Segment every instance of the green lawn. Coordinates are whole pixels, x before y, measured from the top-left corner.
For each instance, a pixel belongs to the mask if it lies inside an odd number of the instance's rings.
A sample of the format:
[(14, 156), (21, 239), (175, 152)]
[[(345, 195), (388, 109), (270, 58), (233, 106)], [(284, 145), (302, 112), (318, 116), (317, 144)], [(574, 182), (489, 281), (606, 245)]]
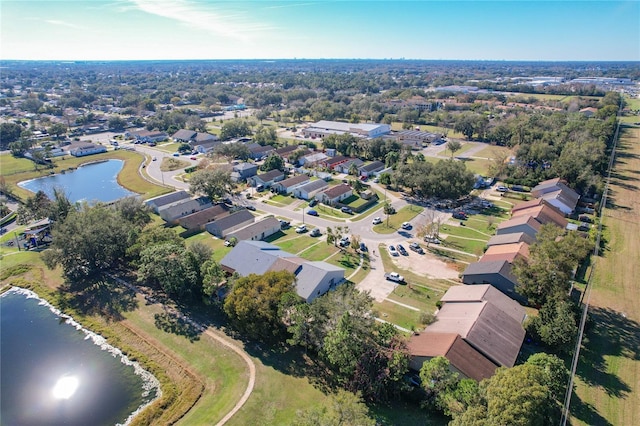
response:
[(433, 312), (437, 309), (436, 302), (442, 297), (442, 293), (434, 291), (435, 290), (416, 284), (411, 283), (407, 285), (397, 286), (394, 290), (388, 297), (389, 299), (412, 306), (419, 309), (424, 312)]
[(408, 205), (402, 208), (395, 214), (389, 216), (387, 221), (386, 215), (382, 218), (383, 222), (373, 227), (374, 232), (382, 234), (390, 234), (396, 232), (400, 229), (403, 222), (407, 222), (411, 220), (421, 213), (425, 209), (418, 206)]
[(480, 157), (493, 159), (496, 158), (500, 158), (500, 156), (507, 156), (511, 154), (511, 149), (507, 147), (489, 145), (480, 151), (473, 155), (476, 157)]
[(420, 312), (412, 310), (388, 301), (381, 302), (375, 302), (373, 308), (377, 317), (394, 324), (410, 330), (416, 329), (419, 327), (420, 317)]
[[(469, 226), (456, 226), (449, 224), (445, 224), (440, 227), (440, 233), (451, 235), (468, 238), (481, 239), (488, 241), (493, 234), (494, 233), (489, 234), (483, 230), (475, 229), (470, 225)], [(462, 222), (466, 225), (466, 222)]]
[[(314, 244), (317, 240), (314, 238), (309, 236), (309, 232), (297, 235), (296, 237), (279, 240), (272, 243), (278, 246), (283, 250), (290, 253), (295, 254), (305, 250), (307, 248), (312, 244)], [(310, 230), (313, 228), (307, 228)]]
[(178, 149), (182, 144), (180, 143), (161, 143), (163, 144), (159, 144), (154, 148), (168, 153), (173, 153), (177, 151)]
[(339, 251), (339, 249), (333, 245), (329, 245), (324, 241), (319, 241), (315, 240), (308, 244), (317, 243), (300, 253), (300, 257), (307, 259), (311, 261), (324, 261), (325, 259)]
[(445, 246), (453, 249), (460, 250), (479, 256), (483, 253), (486, 246), (487, 241), (480, 241), (465, 239), (449, 235), (444, 242)]
[(31, 160), (24, 158), (18, 158), (14, 157), (9, 153), (5, 153), (0, 155), (0, 175), (5, 176), (11, 175), (17, 173), (25, 172), (29, 172), (34, 170), (34, 164)]
[[(475, 144), (467, 143), (462, 141), (461, 145), (462, 145), (461, 149), (458, 150), (454, 153), (454, 157), (461, 155), (465, 153), (475, 147)], [(451, 152), (447, 149), (446, 150), (447, 145), (446, 144), (442, 145), (445, 147), (445, 152), (449, 154), (449, 156)]]
[(298, 199), (295, 198), (287, 195), (283, 195), (279, 194), (271, 197), (267, 200), (264, 201), (268, 204), (271, 204), (279, 206), (287, 206), (291, 204)]
[(345, 277), (347, 277), (354, 273), (359, 264), (360, 260), (359, 255), (355, 254), (350, 250), (346, 250), (341, 253), (339, 253), (324, 261), (345, 269)]

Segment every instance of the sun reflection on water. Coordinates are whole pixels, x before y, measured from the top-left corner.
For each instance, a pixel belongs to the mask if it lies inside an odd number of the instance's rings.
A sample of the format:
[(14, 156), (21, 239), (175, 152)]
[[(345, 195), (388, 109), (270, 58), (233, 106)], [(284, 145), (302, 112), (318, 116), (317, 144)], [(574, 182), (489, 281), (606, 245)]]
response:
[(79, 385), (79, 381), (77, 377), (73, 376), (63, 376), (59, 378), (52, 390), (52, 394), (55, 399), (62, 399), (66, 400), (72, 397), (76, 391)]

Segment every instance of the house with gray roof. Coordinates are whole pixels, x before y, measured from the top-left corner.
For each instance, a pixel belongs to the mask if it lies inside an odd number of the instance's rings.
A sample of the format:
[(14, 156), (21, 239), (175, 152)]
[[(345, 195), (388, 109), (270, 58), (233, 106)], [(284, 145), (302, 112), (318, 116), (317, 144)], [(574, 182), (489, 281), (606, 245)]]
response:
[(208, 223), (226, 216), (230, 214), (228, 205), (223, 204), (218, 204), (195, 213), (179, 218), (178, 223), (187, 230), (191, 231), (204, 230), (205, 225)]
[(358, 169), (359, 175), (367, 177), (369, 177), (385, 169), (385, 164), (379, 161), (374, 161), (370, 163), (363, 166), (362, 166)]
[(526, 310), (517, 302), (504, 294), (491, 285), (486, 284), (484, 285), (459, 285), (450, 287), (441, 299), (441, 303), (480, 303), (485, 301), (489, 301), (498, 307), (504, 312), (509, 315), (517, 321), (522, 324), (526, 317)]
[(435, 134), (435, 133), (419, 131), (420, 130), (405, 130), (399, 132), (395, 134), (395, 139), (399, 142), (414, 149), (421, 149), (425, 146), (438, 140), (442, 139), (442, 135)]
[(523, 242), (530, 245), (536, 241), (534, 238), (523, 232), (518, 232), (514, 233), (496, 235), (492, 236), (487, 243), (487, 246), (511, 244)]
[(206, 224), (205, 229), (213, 235), (219, 238), (226, 238), (229, 234), (242, 228), (254, 222), (255, 218), (250, 211), (243, 209), (209, 223)]
[(526, 298), (515, 291), (517, 284), (517, 279), (512, 273), (512, 265), (506, 260), (497, 261), (477, 262), (469, 264), (462, 275), (462, 282), (469, 285), (476, 284), (490, 284), (511, 298), (522, 303), (526, 302)]
[(233, 170), (231, 175), (232, 179), (236, 182), (244, 182), (249, 178), (256, 175), (258, 170), (258, 166), (253, 163), (242, 162), (233, 166)]
[(177, 142), (180, 142), (187, 143), (193, 140), (198, 132), (194, 131), (195, 130), (181, 129), (177, 131), (172, 135), (172, 139)]
[(69, 154), (76, 157), (86, 156), (106, 152), (107, 148), (104, 146), (91, 143), (84, 143), (74, 147), (69, 150)]
[(497, 227), (496, 234), (501, 235), (511, 233), (518, 233), (522, 232), (531, 237), (536, 238), (537, 233), (542, 225), (535, 218), (528, 216), (518, 216), (502, 222)]
[(247, 178), (248, 185), (255, 187), (262, 184), (265, 188), (269, 188), (275, 183), (283, 180), (285, 176), (283, 172), (279, 170), (273, 170)]
[(565, 181), (564, 181), (559, 178), (555, 178), (540, 182), (540, 183), (531, 190), (532, 195), (537, 198), (542, 198), (550, 204), (558, 209), (563, 213), (568, 215), (575, 209), (579, 200), (580, 196), (577, 192), (567, 186)]
[(318, 201), (328, 205), (334, 205), (339, 202), (349, 197), (353, 194), (352, 188), (347, 184), (342, 183), (332, 187), (322, 192), (320, 192), (316, 195), (316, 199), (318, 199)]
[(211, 200), (206, 197), (195, 197), (197, 198), (182, 199), (158, 208), (158, 213), (162, 219), (171, 224), (176, 224), (179, 218), (192, 214), (210, 207), (212, 206)]
[(340, 173), (349, 174), (352, 165), (355, 165), (356, 169), (358, 169), (364, 165), (364, 162), (361, 160), (356, 158), (354, 159), (350, 159), (336, 166), (335, 170)]
[(317, 138), (323, 138), (330, 135), (350, 134), (360, 138), (375, 138), (383, 135), (389, 133), (391, 129), (389, 125), (377, 123), (364, 123), (360, 124), (323, 120), (322, 120), (312, 124), (303, 130), (304, 137)]
[(240, 241), (220, 262), (223, 269), (230, 273), (235, 272), (244, 277), (253, 274), (263, 274), (269, 271), (288, 271), (296, 276), (296, 290), (298, 295), (308, 302), (325, 293), (344, 281), (344, 269), (321, 261), (314, 262), (305, 260), (285, 251), (274, 245), (259, 241)]
[(312, 199), (315, 195), (329, 187), (328, 186), (328, 183), (322, 179), (318, 179), (313, 181), (308, 182), (296, 188), (293, 192), (296, 197), (301, 199), (308, 200)]
[(286, 179), (272, 185), (272, 187), (278, 192), (282, 194), (290, 194), (297, 188), (309, 182), (310, 180), (309, 176), (305, 175), (298, 175)]
[(156, 213), (158, 213), (158, 209), (163, 206), (173, 203), (180, 200), (191, 198), (191, 195), (187, 192), (183, 190), (179, 190), (168, 194), (162, 195), (146, 200), (145, 204), (149, 207)]
[(270, 216), (240, 229), (229, 233), (226, 238), (229, 239), (234, 237), (239, 241), (249, 240), (252, 241), (260, 241), (280, 231), (281, 227), (280, 221), (274, 217)]

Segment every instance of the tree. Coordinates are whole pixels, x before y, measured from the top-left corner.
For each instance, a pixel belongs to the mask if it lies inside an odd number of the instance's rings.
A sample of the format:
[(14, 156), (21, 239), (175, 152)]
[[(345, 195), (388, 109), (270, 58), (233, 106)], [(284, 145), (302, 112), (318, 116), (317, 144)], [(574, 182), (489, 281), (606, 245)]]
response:
[(121, 131), (125, 129), (127, 125), (127, 123), (125, 119), (119, 116), (110, 116), (107, 122), (108, 123), (108, 127), (110, 130), (117, 131)]
[(262, 341), (282, 337), (286, 329), (282, 319), (285, 311), (289, 304), (293, 305), (292, 300), (300, 300), (295, 291), (295, 276), (287, 271), (271, 271), (261, 275), (252, 274), (238, 279), (227, 296), (224, 303), (224, 310), (237, 329), (254, 339)]
[(359, 396), (350, 392), (339, 389), (336, 393), (331, 395), (327, 403), (320, 407), (309, 408), (303, 411), (298, 411), (292, 425), (295, 426), (374, 426), (377, 424), (375, 419), (371, 418), (368, 407), (364, 404)]
[(10, 144), (17, 141), (20, 137), (23, 127), (18, 124), (8, 122), (0, 123), (0, 150), (7, 150)]
[(570, 352), (573, 348), (573, 343), (578, 331), (578, 320), (575, 305), (569, 300), (554, 297), (547, 300), (538, 312), (538, 316), (532, 317), (528, 325), (527, 329), (531, 331), (533, 335), (538, 337), (543, 343), (553, 351), (566, 354)]
[(462, 148), (462, 144), (459, 141), (455, 140), (449, 140), (451, 141), (447, 142), (447, 150), (451, 152), (451, 157), (453, 158), (454, 153)]
[(224, 197), (233, 190), (234, 184), (231, 179), (231, 175), (230, 171), (219, 168), (207, 169), (199, 170), (193, 173), (190, 180), (190, 192), (193, 194), (198, 194), (207, 196), (212, 200), (218, 200)]
[(49, 134), (54, 135), (55, 138), (58, 139), (60, 135), (66, 134), (67, 130), (67, 126), (61, 123), (54, 123), (49, 127), (48, 132)]
[(266, 145), (270, 145), (274, 144), (277, 140), (277, 134), (275, 128), (270, 126), (263, 126), (258, 129), (255, 133), (253, 137), (254, 142), (264, 146)]
[(514, 262), (513, 274), (518, 278), (518, 285), (516, 289), (519, 293), (528, 298), (531, 303), (542, 305), (550, 298), (565, 298), (570, 287), (572, 274), (579, 261), (586, 257), (591, 247), (591, 243), (576, 233), (568, 233), (553, 224), (547, 224), (542, 226), (537, 235), (537, 242), (530, 247), (530, 255), (528, 260), (518, 259)]
[(223, 141), (246, 136), (251, 134), (251, 130), (247, 121), (235, 119), (226, 121), (222, 125), (220, 137)]
[(250, 151), (246, 144), (240, 143), (229, 143), (227, 144), (220, 144), (214, 148), (213, 153), (227, 158), (230, 161), (236, 159), (244, 161), (250, 157)]
[(460, 379), (458, 374), (452, 370), (448, 359), (442, 356), (437, 356), (424, 363), (420, 370), (420, 377), (422, 385), (427, 393), (427, 404), (434, 407), (440, 411), (444, 411), (447, 399), (456, 387)]
[(98, 275), (119, 265), (124, 262), (130, 234), (134, 225), (127, 221), (114, 209), (100, 205), (92, 206), (84, 205), (82, 209), (71, 211), (63, 222), (57, 224), (52, 230), (53, 242), (44, 259), (48, 267), (52, 268), (60, 263), (66, 276), (73, 279)]
[(263, 171), (278, 170), (282, 170), (284, 166), (284, 161), (281, 156), (274, 154), (270, 154), (264, 161), (260, 168)]

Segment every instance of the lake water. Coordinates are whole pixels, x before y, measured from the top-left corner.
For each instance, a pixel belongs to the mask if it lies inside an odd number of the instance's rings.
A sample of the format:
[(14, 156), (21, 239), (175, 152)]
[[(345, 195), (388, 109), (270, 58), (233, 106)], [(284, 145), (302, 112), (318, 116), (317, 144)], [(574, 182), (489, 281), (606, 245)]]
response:
[(130, 361), (117, 349), (106, 344), (103, 338), (83, 328), (69, 317), (61, 313), (30, 291), (14, 288), (0, 296), (0, 355), (1, 383), (0, 416), (2, 425), (28, 426), (33, 425), (69, 425), (88, 426), (126, 424), (135, 412), (151, 402), (160, 393), (157, 380), (136, 363)]
[(84, 165), (73, 171), (30, 180), (18, 183), (18, 185), (35, 193), (41, 190), (52, 199), (54, 188), (62, 188), (70, 201), (74, 202), (86, 200), (90, 202), (95, 201), (110, 202), (125, 197), (137, 194), (127, 190), (117, 182), (117, 176), (125, 163), (121, 160), (108, 160), (106, 161)]

